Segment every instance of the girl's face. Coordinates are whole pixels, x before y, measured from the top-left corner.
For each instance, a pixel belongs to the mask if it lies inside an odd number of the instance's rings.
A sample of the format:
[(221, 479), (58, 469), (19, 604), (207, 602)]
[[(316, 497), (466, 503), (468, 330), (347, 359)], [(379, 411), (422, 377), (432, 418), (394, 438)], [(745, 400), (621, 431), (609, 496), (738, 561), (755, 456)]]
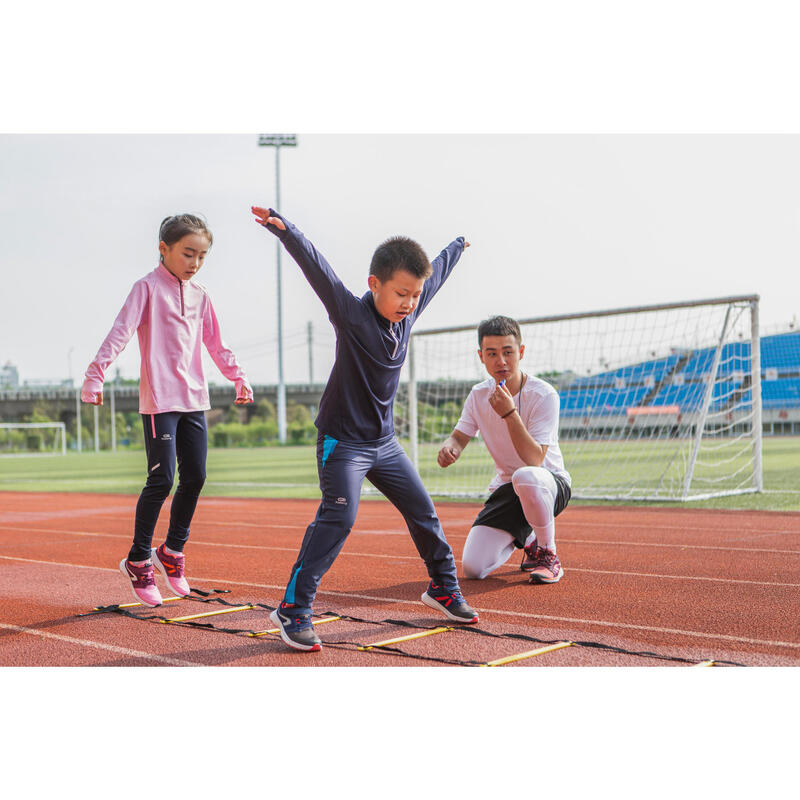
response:
[(172, 245), (168, 245), (162, 240), (159, 244), (159, 250), (164, 266), (177, 278), (181, 280), (190, 280), (202, 266), (206, 255), (210, 247), (209, 239), (203, 234), (192, 233), (183, 237)]

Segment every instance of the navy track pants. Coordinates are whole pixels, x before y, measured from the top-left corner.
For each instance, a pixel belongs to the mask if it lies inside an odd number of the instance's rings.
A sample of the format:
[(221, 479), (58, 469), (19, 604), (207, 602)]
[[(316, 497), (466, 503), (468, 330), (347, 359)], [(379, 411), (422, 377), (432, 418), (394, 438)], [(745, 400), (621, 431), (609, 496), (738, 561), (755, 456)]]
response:
[(298, 614), (310, 613), (319, 583), (338, 555), (355, 521), (362, 485), (365, 477), (388, 498), (403, 516), (415, 545), (426, 566), (431, 579), (452, 590), (458, 589), (456, 566), (452, 549), (446, 540), (432, 502), (415, 468), (394, 436), (373, 444), (339, 441), (320, 433), (317, 444), (317, 460), (322, 500), (315, 518), (307, 528), (283, 601), (297, 606)]

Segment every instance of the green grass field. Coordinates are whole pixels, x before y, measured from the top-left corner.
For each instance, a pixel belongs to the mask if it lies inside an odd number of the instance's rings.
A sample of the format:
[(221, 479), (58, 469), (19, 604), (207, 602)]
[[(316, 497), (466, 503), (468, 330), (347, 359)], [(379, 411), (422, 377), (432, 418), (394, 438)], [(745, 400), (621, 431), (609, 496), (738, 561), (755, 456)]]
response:
[[(0, 456), (0, 491), (85, 492), (139, 494), (145, 479), (145, 461), (143, 450), (112, 452), (105, 451), (59, 456)], [(314, 446), (246, 449), (209, 449), (205, 496), (319, 498)], [(800, 440), (792, 437), (765, 438), (763, 460), (765, 493), (690, 502), (691, 507), (800, 511)], [(592, 474), (592, 458), (584, 453), (569, 454), (569, 443), (565, 443), (565, 459), (577, 487), (582, 480), (588, 481)], [(435, 498), (444, 472), (432, 465), (437, 447), (431, 445), (421, 449), (423, 479)], [(466, 467), (469, 460), (480, 458), (480, 449), (471, 444), (456, 466)], [(491, 476), (491, 471), (486, 473), (486, 484)], [(648, 501), (648, 505), (665, 505)], [(603, 501), (584, 501), (595, 504)]]

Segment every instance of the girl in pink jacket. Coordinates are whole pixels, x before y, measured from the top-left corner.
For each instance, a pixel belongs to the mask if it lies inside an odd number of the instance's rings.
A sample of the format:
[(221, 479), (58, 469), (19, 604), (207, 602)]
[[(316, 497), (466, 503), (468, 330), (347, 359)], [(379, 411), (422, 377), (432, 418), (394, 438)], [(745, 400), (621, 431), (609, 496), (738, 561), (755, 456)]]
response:
[[(208, 389), (202, 365), (202, 343), (224, 376), (235, 383), (237, 404), (252, 403), (252, 390), (233, 353), (224, 344), (212, 304), (205, 288), (191, 279), (202, 265), (214, 238), (204, 221), (196, 216), (185, 214), (165, 218), (159, 230), (160, 264), (150, 273), (135, 283), (110, 331), (85, 374), (81, 395), (83, 402), (102, 405), (105, 372), (137, 331), (141, 357), (140, 388), (140, 411), (143, 420), (148, 468), (147, 480), (136, 507), (133, 547), (118, 567), (130, 582), (135, 598), (150, 607), (160, 605), (163, 600), (154, 580), (154, 565), (158, 567), (171, 591), (177, 596), (187, 596), (191, 591), (185, 576), (185, 559), (183, 554), (196, 504), (205, 480), (207, 437), (205, 413), (210, 407)], [(171, 507), (169, 528), (164, 545), (151, 550), (154, 529), (162, 506), (171, 489), (178, 457), (179, 481)]]

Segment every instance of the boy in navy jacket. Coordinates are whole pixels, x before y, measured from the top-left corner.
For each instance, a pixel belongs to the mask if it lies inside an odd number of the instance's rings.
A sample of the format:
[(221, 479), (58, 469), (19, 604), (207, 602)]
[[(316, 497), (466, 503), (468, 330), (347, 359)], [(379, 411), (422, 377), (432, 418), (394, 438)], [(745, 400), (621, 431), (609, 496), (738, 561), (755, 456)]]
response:
[(431, 499), (419, 476), (394, 435), (393, 405), (413, 323), (448, 277), (468, 244), (461, 236), (449, 244), (431, 264), (419, 244), (405, 237), (393, 237), (378, 247), (373, 256), (368, 279), (369, 291), (360, 298), (350, 293), (325, 259), (293, 224), (271, 209), (252, 207), (256, 220), (281, 240), (325, 306), (336, 333), (336, 358), (314, 423), (318, 429), (317, 460), (322, 500), (315, 518), (308, 527), (280, 607), (270, 615), (285, 643), (296, 650), (317, 651), (322, 648), (311, 621), (312, 604), (321, 578), (332, 565), (354, 523), (363, 482), (365, 477), (401, 511), (431, 580), (421, 602), (445, 614), (451, 621), (473, 623), (479, 619), (460, 594), (452, 549), (445, 538)]

